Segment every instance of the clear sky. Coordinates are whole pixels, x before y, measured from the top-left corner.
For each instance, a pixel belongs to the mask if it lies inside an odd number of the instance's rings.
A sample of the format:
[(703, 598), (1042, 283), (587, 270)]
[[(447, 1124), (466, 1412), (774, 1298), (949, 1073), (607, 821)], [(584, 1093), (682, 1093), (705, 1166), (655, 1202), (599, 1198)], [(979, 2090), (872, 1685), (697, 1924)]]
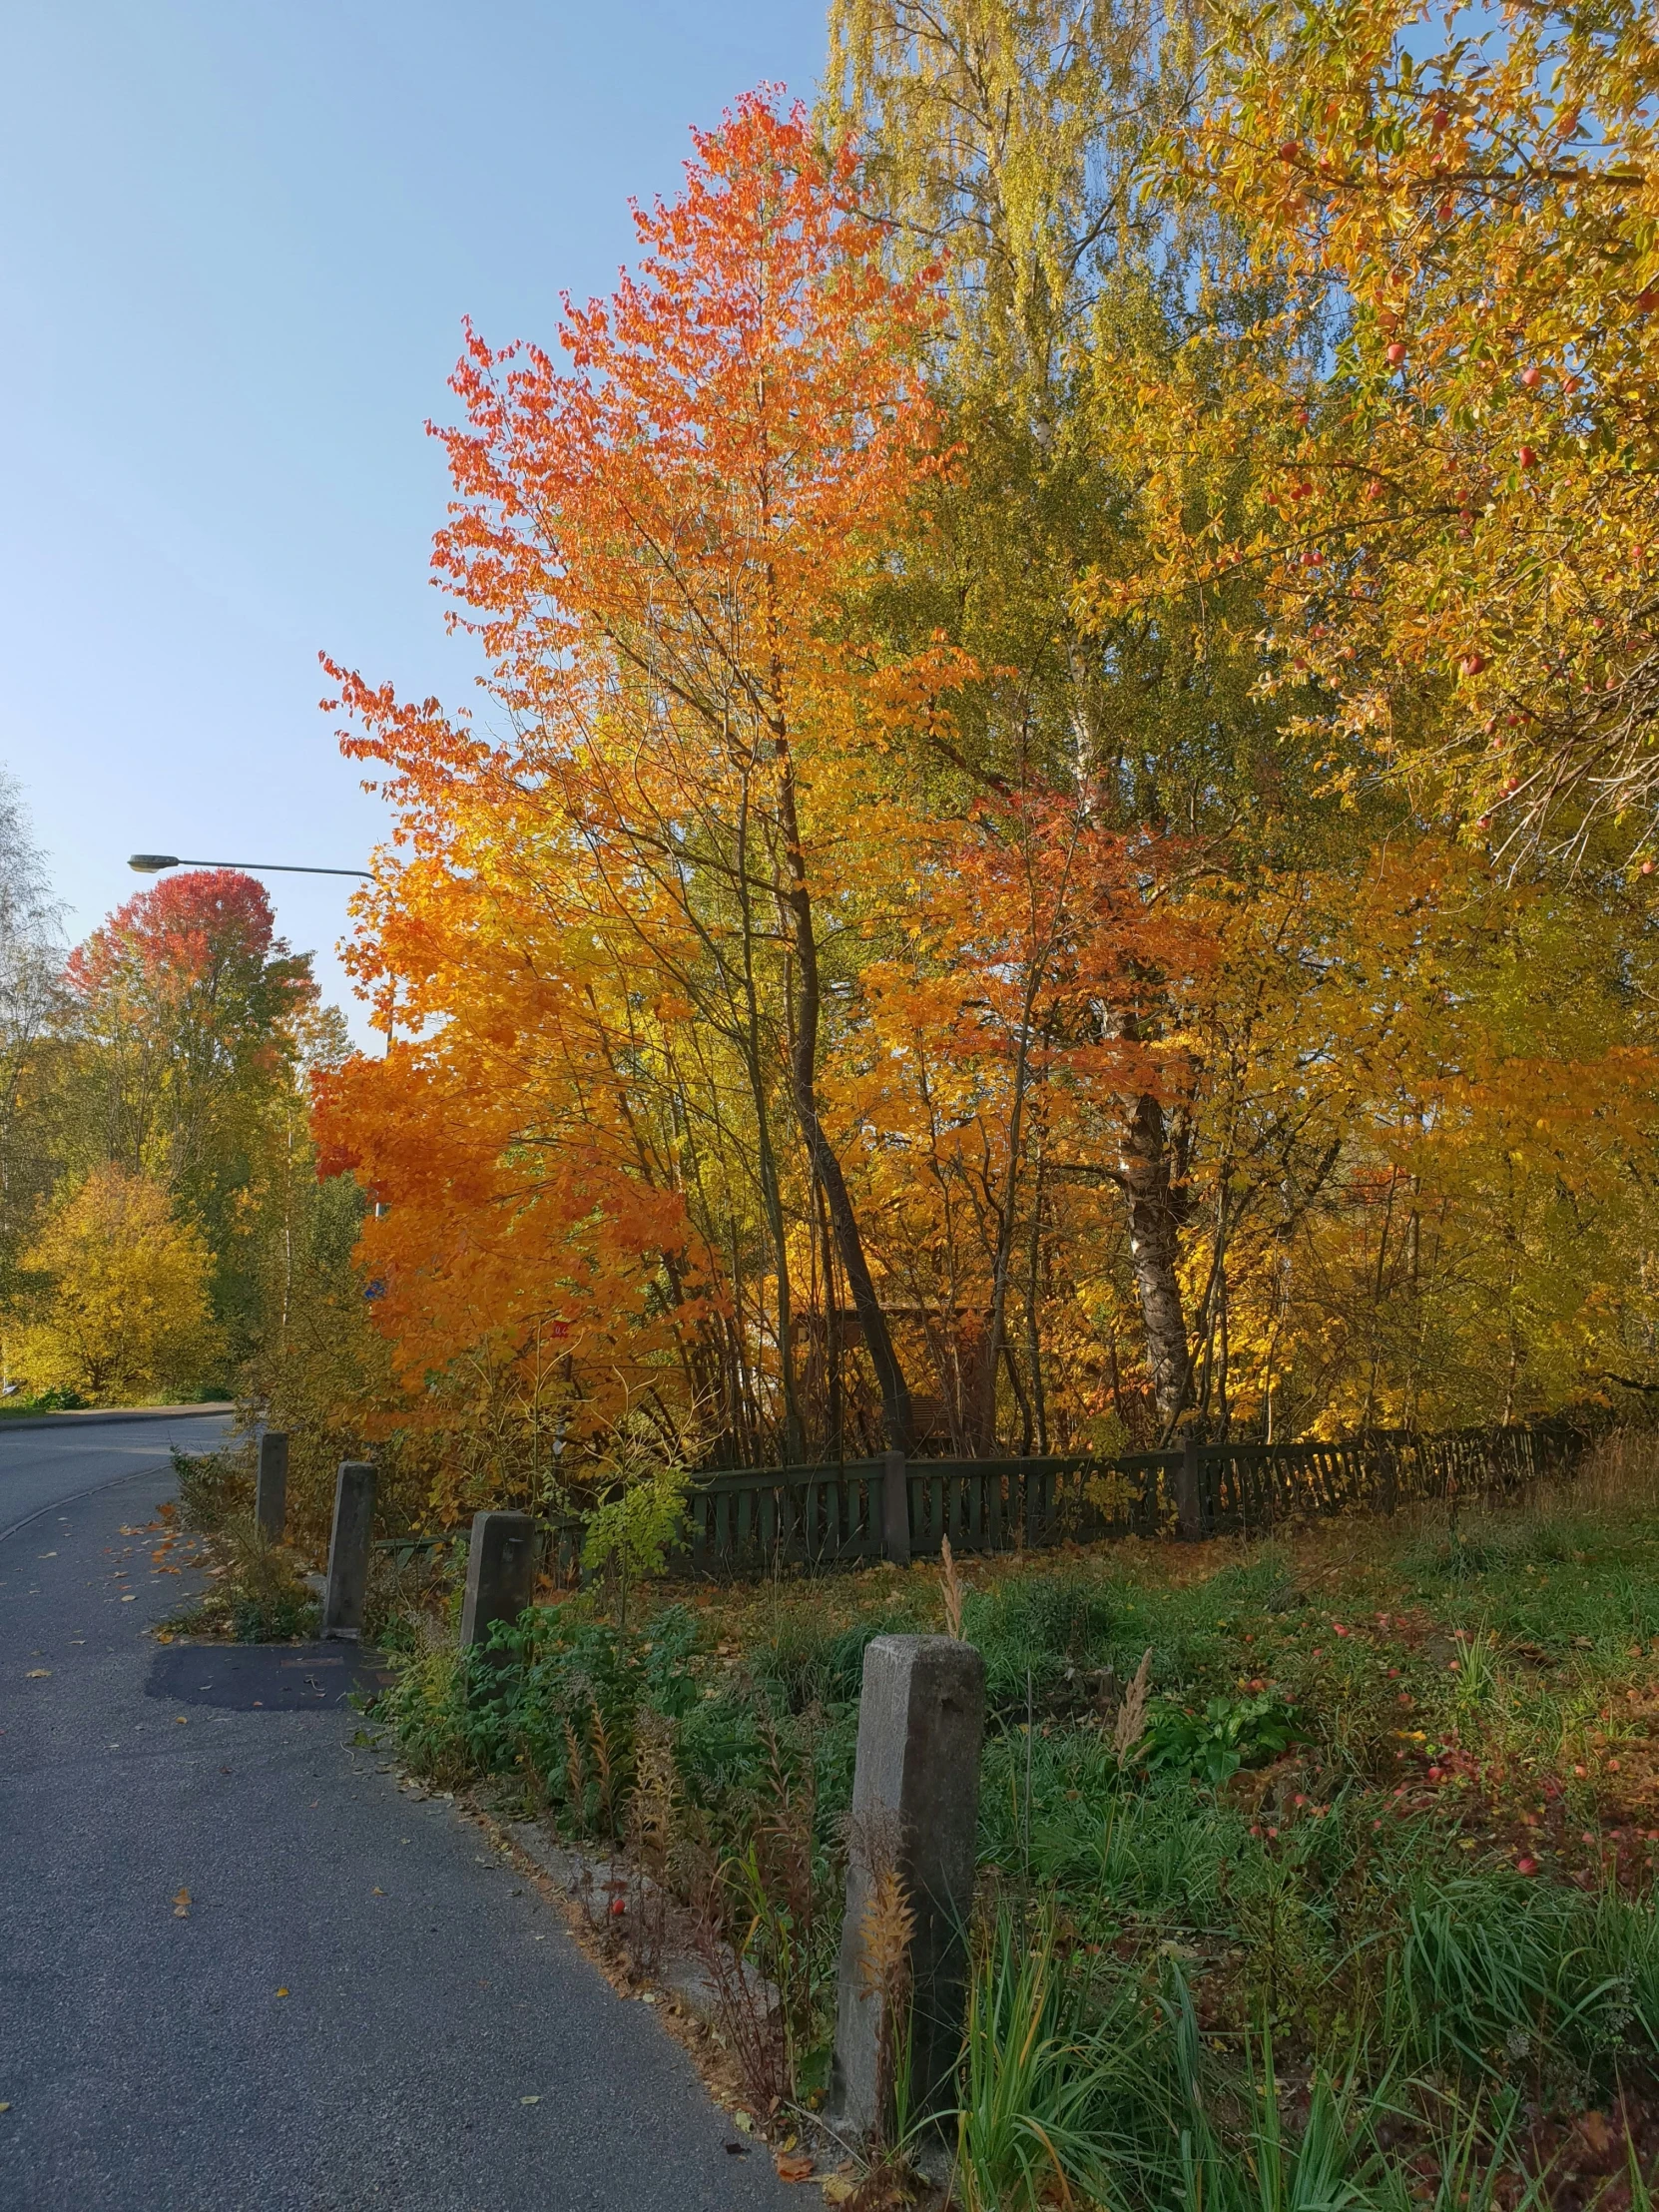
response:
[[(811, 97), (824, 56), (823, 0), (5, 0), (0, 28), (0, 758), (19, 778), (75, 935), (142, 885), (124, 861), (137, 848), (215, 859), (361, 865), (385, 819), (336, 748), (317, 650), (412, 694), (467, 698), (474, 662), (446, 639), (426, 560), (447, 492), (438, 449), (422, 425), (454, 413), (445, 383), (468, 312), (490, 340), (552, 336), (559, 293), (608, 290), (632, 246), (627, 200), (676, 191), (689, 130), (763, 80)], [(270, 875), (281, 927), (365, 1034), (332, 954), (350, 885)]]

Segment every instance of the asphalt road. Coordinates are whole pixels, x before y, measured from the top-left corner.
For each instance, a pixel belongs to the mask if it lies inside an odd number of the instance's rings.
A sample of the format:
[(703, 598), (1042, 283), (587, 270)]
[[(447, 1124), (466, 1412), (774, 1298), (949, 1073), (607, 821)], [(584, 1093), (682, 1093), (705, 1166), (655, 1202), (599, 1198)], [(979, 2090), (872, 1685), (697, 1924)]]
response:
[(15, 2212), (802, 2212), (804, 2192), (778, 2183), (764, 2150), (726, 2148), (736, 2138), (648, 2007), (617, 1996), (578, 1952), (559, 1914), (443, 1802), (412, 1802), (359, 1746), (338, 1692), (350, 1672), (206, 1646), (158, 1646), (143, 1633), (194, 1580), (159, 1570), (147, 1524), (171, 1490), (163, 1423), (0, 1436), (0, 1530), (34, 1497), (44, 1510), (0, 1541), (0, 2205)]
[(184, 1415), (117, 1421), (65, 1418), (60, 1425), (11, 1427), (0, 1421), (0, 1539), (29, 1516), (105, 1484), (121, 1474), (169, 1464), (169, 1442), (191, 1451), (210, 1449), (230, 1430), (228, 1415)]

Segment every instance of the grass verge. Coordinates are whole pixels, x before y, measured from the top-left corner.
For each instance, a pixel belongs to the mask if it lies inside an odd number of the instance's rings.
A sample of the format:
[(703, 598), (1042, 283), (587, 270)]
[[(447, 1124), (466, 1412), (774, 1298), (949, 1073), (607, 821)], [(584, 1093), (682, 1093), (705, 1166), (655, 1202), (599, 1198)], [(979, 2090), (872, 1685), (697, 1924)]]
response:
[[(1642, 2201), (1659, 2144), (1659, 1935), (1651, 1896), (1659, 1843), (1659, 1508), (1646, 1456), (1615, 1443), (1571, 1496), (1500, 1516), (1332, 1526), (1270, 1546), (1115, 1546), (1094, 1554), (976, 1563), (965, 1571), (961, 1630), (986, 1656), (990, 1717), (982, 1777), (973, 2004), (961, 2063), (953, 2193), (966, 2212), (1057, 2203), (1163, 2206), (1627, 2204)], [(735, 1589), (672, 1592), (624, 1632), (583, 1595), (540, 1606), (504, 1638), (500, 1674), (461, 1660), (440, 1614), (407, 1612), (392, 1627), (399, 1677), (380, 1709), (410, 1767), (447, 1787), (489, 1774), (573, 1841), (627, 1846), (750, 1957), (782, 1997), (751, 2067), (780, 2119), (823, 2095), (859, 1679), (864, 1645), (877, 1632), (941, 1628), (946, 1603), (935, 1569), (920, 1567)], [(1146, 1653), (1150, 1697), (1126, 1743), (1123, 1700)]]

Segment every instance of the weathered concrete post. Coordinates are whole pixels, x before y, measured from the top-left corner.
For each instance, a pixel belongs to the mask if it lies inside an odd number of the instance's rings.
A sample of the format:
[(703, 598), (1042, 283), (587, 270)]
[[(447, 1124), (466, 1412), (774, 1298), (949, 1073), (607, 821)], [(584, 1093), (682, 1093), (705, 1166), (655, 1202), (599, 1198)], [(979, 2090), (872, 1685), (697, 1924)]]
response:
[(365, 1462), (342, 1462), (339, 1466), (320, 1632), (325, 1639), (357, 1640), (360, 1636), (367, 1592), (375, 1483), (375, 1466)]
[(903, 1452), (888, 1449), (883, 1455), (882, 1498), (882, 1548), (884, 1558), (906, 1566), (911, 1557), (908, 1500), (907, 1459)]
[(535, 1523), (531, 1514), (511, 1511), (478, 1511), (472, 1521), (460, 1633), (461, 1649), (478, 1649), (479, 1657), (499, 1663), (501, 1655), (486, 1655), (481, 1648), (487, 1643), (491, 1627), (498, 1620), (516, 1621), (533, 1600), (535, 1572)]
[(1205, 1534), (1200, 1449), (1196, 1440), (1189, 1439), (1183, 1446), (1181, 1466), (1177, 1476), (1177, 1509), (1180, 1535), (1183, 1540), (1194, 1541), (1201, 1540)]
[(984, 1713), (984, 1663), (978, 1650), (964, 1642), (937, 1636), (887, 1636), (874, 1638), (865, 1651), (852, 1804), (830, 2104), (846, 2132), (866, 2139), (885, 2132), (896, 2054), (890, 1994), (881, 1988), (869, 1944), (880, 1939), (878, 1893), (892, 1874), (914, 1923), (909, 1951), (908, 2010), (910, 2111), (917, 2117), (947, 2105), (961, 2037), (975, 1864), (978, 1796)]
[(284, 1531), (288, 1449), (287, 1432), (267, 1430), (260, 1436), (256, 1486), (256, 1515), (260, 1527), (269, 1540), (279, 1543)]

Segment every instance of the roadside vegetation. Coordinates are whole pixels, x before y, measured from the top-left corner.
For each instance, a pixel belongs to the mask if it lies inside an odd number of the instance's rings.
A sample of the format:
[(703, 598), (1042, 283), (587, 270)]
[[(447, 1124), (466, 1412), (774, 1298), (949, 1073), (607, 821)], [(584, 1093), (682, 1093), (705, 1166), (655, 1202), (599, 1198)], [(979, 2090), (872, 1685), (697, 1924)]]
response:
[[(988, 1685), (972, 2005), (960, 2072), (956, 2196), (972, 2212), (1056, 2203), (1162, 2205), (1629, 2203), (1630, 2175), (1659, 2155), (1659, 1924), (1652, 1909), (1659, 1813), (1659, 1459), (1649, 1438), (1605, 1443), (1581, 1486), (1541, 1506), (1473, 1520), (1341, 1524), (1267, 1546), (1116, 1546), (1086, 1555), (971, 1563), (961, 1576), (960, 1631), (985, 1654)], [(727, 2022), (761, 2119), (820, 2101), (826, 2082), (863, 1645), (881, 1631), (940, 1631), (952, 1599), (933, 1566), (809, 1581), (662, 1591), (623, 1629), (599, 1593), (559, 1594), (500, 1639), (513, 1663), (499, 1676), (461, 1658), (442, 1605), (387, 1624), (399, 1678), (375, 1710), (410, 1768), (446, 1789), (488, 1782), (500, 1807), (544, 1815), (562, 1838), (607, 1852), (624, 1846), (743, 1951), (783, 1998), (767, 2039), (754, 2017)]]
[(179, 1637), (227, 1637), (246, 1643), (288, 1642), (316, 1634), (319, 1603), (304, 1578), (308, 1561), (290, 1545), (272, 1541), (256, 1520), (252, 1447), (246, 1444), (215, 1452), (194, 1454), (172, 1449), (177, 1496), (167, 1509), (186, 1532), (203, 1539), (206, 1587), (171, 1614), (158, 1631), (164, 1641)]

